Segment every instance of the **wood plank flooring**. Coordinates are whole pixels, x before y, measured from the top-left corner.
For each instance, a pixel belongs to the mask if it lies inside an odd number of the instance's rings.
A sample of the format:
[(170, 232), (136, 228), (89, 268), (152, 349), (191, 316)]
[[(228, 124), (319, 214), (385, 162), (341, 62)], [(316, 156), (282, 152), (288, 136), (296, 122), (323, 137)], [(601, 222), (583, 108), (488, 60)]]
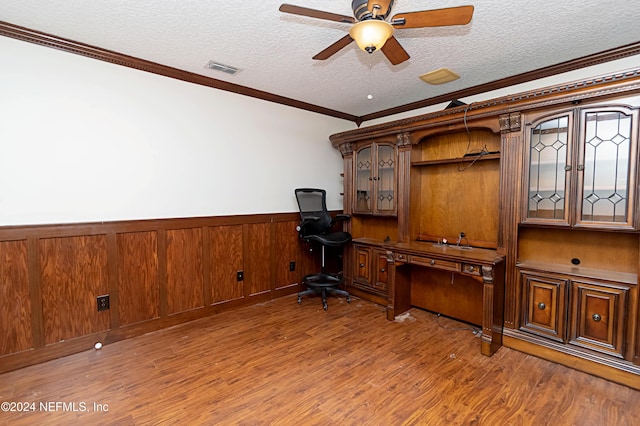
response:
[(308, 298), (299, 306), (294, 295), (220, 314), (180, 326), (93, 349), (67, 357), (0, 375), (0, 402), (26, 403), (31, 412), (0, 412), (0, 425), (66, 424), (119, 425), (221, 424), (228, 425), (539, 425), (637, 425), (640, 420), (640, 392), (503, 347), (491, 358), (480, 355), (478, 338), (469, 330), (454, 329), (465, 325), (415, 308), (399, 320), (387, 322), (383, 307), (355, 298), (348, 305), (344, 299), (330, 298), (328, 312), (322, 310), (319, 298)]

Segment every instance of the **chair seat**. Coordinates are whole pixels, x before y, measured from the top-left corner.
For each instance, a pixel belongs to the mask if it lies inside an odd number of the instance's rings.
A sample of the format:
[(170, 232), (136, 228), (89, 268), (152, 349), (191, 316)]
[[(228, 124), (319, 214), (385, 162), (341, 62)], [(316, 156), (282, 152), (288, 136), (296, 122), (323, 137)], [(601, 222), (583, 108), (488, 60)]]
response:
[(351, 235), (346, 232), (334, 232), (329, 234), (309, 235), (304, 238), (309, 241), (314, 241), (319, 243), (325, 246), (334, 247), (338, 247), (342, 246), (351, 241)]

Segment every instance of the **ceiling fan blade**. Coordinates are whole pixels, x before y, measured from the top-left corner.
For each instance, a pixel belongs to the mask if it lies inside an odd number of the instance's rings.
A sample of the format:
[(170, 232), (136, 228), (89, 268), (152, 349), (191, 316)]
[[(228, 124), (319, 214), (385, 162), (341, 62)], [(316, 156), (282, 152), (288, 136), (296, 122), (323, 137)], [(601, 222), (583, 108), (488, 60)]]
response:
[(287, 4), (282, 4), (279, 9), (279, 11), (292, 14), (327, 20), (339, 22), (350, 23), (355, 23), (355, 19), (353, 17), (308, 8)]
[(375, 5), (379, 6), (379, 9), (376, 15), (385, 17), (389, 13), (393, 0), (369, 0), (367, 7), (369, 11), (373, 12)]
[(327, 59), (351, 43), (353, 40), (349, 34), (348, 34), (314, 56), (313, 59), (316, 60), (325, 60)]
[[(398, 28), (417, 28), (442, 26), (463, 25), (468, 24), (471, 20), (474, 10), (474, 6), (464, 6), (423, 11), (397, 14), (393, 16), (391, 23)], [(400, 23), (396, 21), (404, 21), (404, 23)]]
[(399, 64), (409, 59), (410, 57), (406, 51), (400, 44), (393, 35), (383, 46), (381, 49), (384, 54), (390, 62), (394, 65)]

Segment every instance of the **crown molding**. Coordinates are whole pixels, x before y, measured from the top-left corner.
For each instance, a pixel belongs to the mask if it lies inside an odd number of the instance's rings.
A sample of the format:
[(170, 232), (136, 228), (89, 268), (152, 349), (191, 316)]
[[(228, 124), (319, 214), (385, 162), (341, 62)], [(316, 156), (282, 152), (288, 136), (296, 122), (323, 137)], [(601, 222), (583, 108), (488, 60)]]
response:
[(326, 108), (267, 92), (185, 71), (146, 60), (126, 55), (113, 51), (70, 40), (4, 22), (0, 21), (0, 35), (43, 46), (52, 48), (106, 62), (196, 84), (255, 98), (288, 106), (342, 119), (357, 122), (357, 116)]
[(479, 85), (469, 88), (429, 98), (362, 116), (357, 116), (289, 98), (185, 71), (153, 62), (37, 31), (0, 21), (0, 36), (4, 36), (127, 67), (192, 83), (259, 99), (346, 120), (354, 122), (359, 127), (364, 122), (418, 109), (461, 98), (475, 95), (582, 68), (640, 54), (640, 42), (634, 43), (587, 56)]

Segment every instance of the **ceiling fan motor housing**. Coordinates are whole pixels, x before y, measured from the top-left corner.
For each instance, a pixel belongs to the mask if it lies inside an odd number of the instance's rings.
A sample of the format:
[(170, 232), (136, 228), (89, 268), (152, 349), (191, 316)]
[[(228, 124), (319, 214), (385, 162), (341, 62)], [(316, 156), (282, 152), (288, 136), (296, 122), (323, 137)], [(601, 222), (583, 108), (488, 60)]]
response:
[[(352, 9), (356, 20), (361, 21), (372, 19), (374, 16), (373, 11), (368, 8), (369, 0), (352, 0)], [(380, 14), (375, 14), (375, 18), (380, 19), (386, 19), (390, 12), (393, 1), (390, 1), (386, 12), (384, 15)]]
[(360, 21), (372, 18), (372, 13), (368, 9), (368, 0), (352, 0), (352, 9), (356, 20)]

